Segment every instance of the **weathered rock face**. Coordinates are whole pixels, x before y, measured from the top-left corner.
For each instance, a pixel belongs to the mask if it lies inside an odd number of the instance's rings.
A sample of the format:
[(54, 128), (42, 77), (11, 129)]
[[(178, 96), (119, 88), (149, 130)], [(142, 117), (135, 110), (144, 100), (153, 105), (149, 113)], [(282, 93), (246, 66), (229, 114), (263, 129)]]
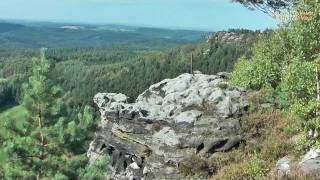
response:
[(91, 161), (104, 154), (108, 154), (112, 156), (112, 176), (116, 179), (181, 179), (182, 177), (178, 169), (179, 164), (184, 158), (193, 153), (197, 153), (200, 156), (209, 153), (214, 153), (220, 151), (227, 151), (238, 145), (241, 140), (239, 118), (249, 105), (244, 90), (230, 86), (225, 82), (228, 77), (228, 73), (219, 73), (218, 75), (190, 74), (183, 74), (174, 79), (166, 79), (152, 86), (138, 97), (135, 103), (127, 104), (127, 98), (124, 94), (104, 93), (99, 93), (94, 97), (94, 101), (100, 109), (101, 117), (101, 124), (94, 140), (91, 144), (87, 154)]
[(306, 174), (318, 171), (320, 170), (320, 149), (318, 149), (312, 148), (309, 152), (304, 155), (299, 162), (298, 162), (292, 159), (294, 158), (289, 157), (285, 157), (281, 159), (277, 162), (276, 167), (277, 173), (281, 173), (279, 174), (286, 173), (291, 173), (291, 171), (300, 171), (305, 174)]

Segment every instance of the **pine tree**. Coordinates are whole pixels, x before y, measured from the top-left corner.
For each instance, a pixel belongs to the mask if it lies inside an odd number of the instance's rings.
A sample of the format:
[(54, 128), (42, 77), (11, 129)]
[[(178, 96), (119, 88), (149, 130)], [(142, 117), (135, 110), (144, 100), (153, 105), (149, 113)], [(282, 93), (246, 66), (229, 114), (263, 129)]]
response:
[[(2, 129), (0, 136), (1, 149), (0, 154), (0, 177), (3, 176), (7, 179), (43, 179), (50, 178), (65, 179), (71, 176), (76, 176), (76, 170), (85, 164), (85, 156), (82, 154), (74, 154), (70, 147), (71, 140), (78, 141), (75, 137), (79, 134), (64, 130), (72, 127), (76, 130), (81, 125), (84, 130), (92, 123), (80, 121), (76, 122), (67, 119), (65, 115), (65, 110), (63, 101), (61, 87), (53, 85), (49, 78), (50, 68), (50, 64), (45, 58), (45, 50), (41, 50), (41, 59), (33, 59), (33, 68), (32, 75), (29, 79), (29, 83), (25, 87), (25, 93), (22, 106), (27, 110), (28, 114), (25, 118), (15, 119), (8, 117), (1, 121)], [(93, 121), (88, 117), (88, 121)], [(81, 137), (79, 141), (84, 140)]]
[(28, 111), (28, 116), (23, 119), (14, 120), (9, 117), (3, 121), (6, 130), (2, 137), (3, 141), (2, 147), (2, 151), (5, 156), (1, 159), (5, 161), (1, 166), (4, 176), (9, 179), (25, 178), (40, 179), (47, 177), (54, 177), (61, 166), (66, 159), (63, 149), (60, 145), (63, 141), (60, 137), (56, 130), (64, 119), (63, 114), (63, 105), (61, 97), (61, 89), (57, 86), (53, 86), (48, 78), (50, 70), (50, 65), (45, 58), (45, 50), (41, 49), (41, 59), (33, 59), (33, 68), (32, 75), (29, 79), (29, 83), (25, 85), (25, 94), (22, 106)]

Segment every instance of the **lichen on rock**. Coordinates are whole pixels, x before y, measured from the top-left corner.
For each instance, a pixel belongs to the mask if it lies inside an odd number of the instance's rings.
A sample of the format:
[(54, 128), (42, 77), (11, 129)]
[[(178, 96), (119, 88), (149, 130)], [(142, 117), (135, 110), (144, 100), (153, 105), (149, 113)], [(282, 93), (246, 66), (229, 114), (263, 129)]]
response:
[(122, 94), (106, 93), (99, 93), (93, 98), (100, 111), (101, 115), (101, 122), (95, 138), (91, 143), (87, 154), (91, 162), (98, 157), (105, 154), (109, 154), (112, 158), (112, 177), (116, 179), (179, 179), (184, 178), (177, 167), (183, 159), (191, 154), (196, 153), (200, 156), (206, 154), (211, 154), (220, 151), (227, 151), (233, 148), (239, 144), (241, 140), (239, 117), (245, 112), (248, 106), (248, 102), (245, 90), (228, 85), (226, 81), (228, 77), (228, 73), (220, 73), (216, 75), (194, 74), (183, 74), (173, 79), (166, 79), (158, 83), (153, 85), (138, 97), (134, 103), (127, 103), (128, 97)]

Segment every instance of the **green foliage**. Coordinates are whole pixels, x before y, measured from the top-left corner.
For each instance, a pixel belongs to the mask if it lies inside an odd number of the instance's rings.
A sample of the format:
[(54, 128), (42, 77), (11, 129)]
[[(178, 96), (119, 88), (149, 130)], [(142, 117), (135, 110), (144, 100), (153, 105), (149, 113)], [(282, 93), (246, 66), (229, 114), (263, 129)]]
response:
[(286, 55), (287, 53), (286, 48), (288, 48), (286, 37), (287, 36), (285, 30), (281, 29), (272, 35), (268, 34), (262, 36), (258, 42), (255, 45), (253, 49), (253, 57), (250, 59), (243, 59), (238, 61), (232, 73), (232, 77), (231, 82), (235, 84), (249, 88), (255, 89), (259, 89), (267, 87), (271, 87), (276, 88), (281, 80), (282, 75), (282, 71), (281, 67), (288, 61)]
[(82, 179), (91, 180), (103, 180), (108, 179), (109, 174), (110, 176), (110, 171), (108, 166), (110, 162), (110, 158), (106, 156), (103, 156), (94, 161), (92, 164), (87, 165), (87, 167), (81, 171), (81, 177)]
[[(250, 52), (247, 50), (260, 32), (254, 32), (246, 30), (231, 30), (226, 32), (219, 32), (213, 40), (208, 43), (189, 44), (179, 48), (171, 49), (186, 42), (178, 42), (155, 40), (136, 43), (129, 43), (106, 46), (102, 48), (69, 48), (49, 49), (40, 56), (36, 50), (30, 49), (0, 50), (0, 107), (4, 112), (0, 114), (0, 162), (0, 177), (3, 176), (7, 179), (19, 179), (23, 177), (33, 179), (40, 173), (43, 179), (75, 179), (79, 177), (87, 161), (85, 154), (97, 124), (94, 110), (87, 105), (92, 103), (92, 97), (98, 92), (121, 92), (134, 98), (151, 85), (166, 78), (172, 78), (189, 71), (191, 52), (194, 56), (194, 68), (208, 74), (213, 74), (220, 71), (227, 71), (231, 70), (236, 59), (244, 55), (249, 56)], [(97, 168), (89, 167), (84, 174), (85, 179), (94, 177), (93, 173), (98, 178), (104, 176), (103, 168), (98, 164)], [(224, 40), (222, 35), (230, 33), (235, 37), (243, 37), (240, 41), (234, 41)], [(153, 29), (139, 29), (140, 33), (147, 33), (150, 38), (155, 35)], [(197, 34), (193, 32), (183, 32), (185, 38), (196, 38)], [(36, 44), (28, 36), (23, 43)], [(41, 135), (43, 135), (45, 147), (42, 146)], [(162, 36), (172, 32), (161, 31)], [(39, 116), (43, 125), (39, 128)], [(26, 31), (25, 27), (20, 27), (21, 32)], [(182, 36), (178, 30), (177, 35)], [(38, 36), (43, 36), (41, 31)], [(16, 105), (20, 105), (13, 108), (9, 108)], [(40, 156), (42, 152), (44, 156)]]
[[(289, 127), (287, 128), (288, 132), (302, 133), (307, 134), (307, 132), (315, 132), (319, 126), (318, 118), (316, 113), (319, 109), (319, 102), (317, 102), (316, 85), (316, 67), (320, 68), (318, 58), (320, 46), (320, 25), (319, 21), (320, 17), (320, 4), (318, 0), (302, 1), (298, 2), (292, 15), (292, 19), (269, 37), (271, 38), (262, 38), (255, 46), (253, 53), (253, 57), (249, 59), (239, 61), (232, 74), (232, 78), (231, 82), (235, 84), (254, 89), (259, 89), (267, 87), (272, 87), (274, 93), (273, 95), (277, 105), (292, 114), (301, 118), (305, 121), (304, 125)], [(309, 146), (320, 144), (318, 138), (306, 138), (303, 142)]]
[(22, 129), (23, 128), (23, 124), (24, 122), (20, 120), (26, 117), (27, 117), (28, 113), (24, 107), (22, 106), (17, 106), (8, 109), (0, 113), (0, 118), (1, 122), (0, 129), (0, 143), (2, 142), (7, 132), (7, 128), (10, 127), (12, 127), (14, 125), (18, 127), (18, 129)]
[(220, 180), (240, 180), (247, 179), (249, 180), (260, 179), (265, 175), (268, 170), (265, 166), (266, 166), (266, 163), (260, 159), (255, 158), (245, 161), (244, 161), (238, 164), (232, 164), (223, 168), (222, 169), (216, 177), (215, 175), (215, 179)]
[(285, 98), (288, 106), (296, 102), (300, 102), (304, 105), (308, 104), (315, 96), (315, 76), (316, 58), (317, 50), (320, 46), (319, 40), (320, 34), (318, 30), (320, 27), (318, 20), (319, 5), (314, 2), (316, 1), (309, 1), (305, 3), (302, 2), (296, 12), (307, 11), (309, 15), (308, 15), (307, 19), (298, 19), (291, 22), (289, 26), (285, 26), (280, 29), (269, 37), (260, 39), (260, 42), (255, 45), (253, 58), (252, 59), (239, 61), (233, 73), (233, 77), (231, 81), (235, 84), (255, 89), (259, 89), (265, 87), (273, 87), (274, 89), (280, 91), (278, 93), (281, 98)]
[[(53, 83), (49, 78), (51, 70), (50, 64), (45, 58), (44, 50), (42, 50), (41, 58), (33, 60), (32, 74), (29, 79), (29, 83), (24, 86), (25, 95), (23, 99), (23, 105), (1, 114), (5, 118), (1, 119), (1, 131), (0, 137), (1, 157), (0, 170), (6, 179), (34, 179), (37, 177), (44, 179), (64, 179), (77, 178), (79, 174), (77, 172), (85, 166), (87, 160), (84, 154), (87, 148), (81, 143), (87, 144), (88, 139), (92, 136), (87, 132), (95, 126), (92, 110), (88, 107), (84, 107), (84, 113), (79, 113), (78, 117), (74, 120), (69, 116), (67, 116), (61, 88)], [(20, 112), (13, 115), (8, 114), (13, 112)]]
[(245, 143), (240, 146), (240, 148), (231, 152), (221, 154), (219, 159), (215, 158), (210, 161), (217, 165), (217, 162), (221, 162), (217, 169), (217, 173), (213, 177), (213, 179), (261, 179), (269, 177), (270, 171), (278, 159), (283, 157), (296, 151), (296, 150), (289, 140), (291, 136), (285, 130), (288, 124), (299, 124), (299, 120), (286, 115), (279, 111), (272, 108), (266, 108), (261, 105), (265, 102), (263, 92), (258, 93), (249, 94), (250, 102), (255, 105), (250, 108), (250, 113), (246, 115), (242, 118), (242, 134), (244, 134), (244, 139)]
[(85, 106), (83, 113), (78, 113), (78, 115), (74, 120), (69, 122), (62, 128), (59, 130), (65, 133), (66, 143), (68, 144), (68, 148), (72, 150), (72, 152), (83, 153), (81, 152), (86, 152), (88, 147), (89, 147), (89, 141), (91, 140), (93, 133), (95, 130), (97, 123), (97, 122), (94, 117), (94, 113), (93, 109), (89, 106)]
[(17, 100), (18, 99), (20, 98), (20, 94), (17, 94), (16, 88), (15, 84), (17, 84), (17, 78), (13, 78), (11, 79), (0, 79), (0, 107), (4, 108), (2, 107), (10, 106), (14, 105)]
[[(65, 97), (66, 105), (68, 111), (75, 110), (67, 113), (76, 116), (79, 110), (83, 110), (85, 105), (92, 103), (92, 97), (98, 92), (117, 92), (126, 94), (130, 97), (135, 98), (151, 85), (160, 81), (166, 78), (173, 78), (179, 75), (190, 71), (190, 58), (192, 53), (194, 57), (194, 69), (207, 74), (214, 74), (218, 72), (231, 70), (235, 61), (242, 56), (250, 56), (250, 48), (254, 41), (259, 31), (254, 32), (247, 30), (229, 30), (215, 33), (212, 39), (207, 43), (200, 43), (188, 44), (178, 48), (170, 45), (170, 42), (163, 42), (161, 46), (148, 42), (141, 44), (132, 44), (128, 43), (104, 47), (86, 48), (70, 48), (48, 49), (45, 57), (52, 63), (53, 67), (49, 74), (49, 78), (53, 84), (59, 84), (63, 91), (66, 92)], [(6, 91), (6, 97), (11, 97), (3, 104), (19, 104), (22, 100), (22, 90), (21, 85), (30, 76), (32, 63), (31, 58), (39, 56), (34, 49), (8, 51), (0, 49), (0, 77), (7, 80)], [(230, 36), (239, 40), (229, 40), (225, 38)]]
[(201, 177), (206, 177), (211, 175), (212, 179), (261, 179), (270, 179), (270, 170), (274, 168), (274, 164), (281, 158), (289, 154), (293, 155), (301, 156), (294, 142), (290, 140), (293, 134), (288, 132), (289, 128), (288, 125), (294, 125), (297, 126), (289, 130), (293, 132), (295, 128), (301, 129), (302, 124), (301, 120), (288, 115), (274, 108), (273, 106), (267, 107), (265, 103), (268, 102), (266, 92), (262, 91), (256, 92), (257, 91), (248, 93), (250, 105), (249, 113), (244, 115), (241, 120), (241, 133), (243, 136), (243, 143), (240, 144), (239, 148), (226, 152), (218, 152), (201, 157), (194, 155), (186, 158), (179, 166), (180, 170), (187, 175), (197, 175)]
[(282, 81), (280, 85), (281, 91), (282, 96), (289, 107), (289, 111), (301, 117), (306, 119), (312, 115), (317, 105), (316, 102), (316, 83), (315, 78), (316, 76), (314, 63), (310, 62), (305, 62), (294, 59), (292, 63), (285, 67), (284, 68)]

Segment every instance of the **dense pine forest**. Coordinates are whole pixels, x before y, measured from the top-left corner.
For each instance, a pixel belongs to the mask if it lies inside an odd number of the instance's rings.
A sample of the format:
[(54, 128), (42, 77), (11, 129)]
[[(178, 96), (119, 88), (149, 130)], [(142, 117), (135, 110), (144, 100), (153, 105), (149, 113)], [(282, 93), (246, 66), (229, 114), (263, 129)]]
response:
[[(118, 43), (103, 47), (50, 48), (41, 50), (37, 48), (33, 49), (28, 48), (2, 49), (0, 53), (0, 107), (1, 127), (3, 131), (1, 138), (3, 159), (9, 162), (0, 166), (0, 172), (4, 172), (5, 177), (17, 178), (28, 177), (39, 177), (43, 176), (56, 178), (65, 177), (73, 178), (90, 176), (90, 173), (96, 173), (97, 169), (91, 166), (86, 168), (87, 161), (85, 155), (89, 142), (92, 138), (99, 121), (98, 114), (95, 110), (92, 99), (97, 92), (117, 92), (129, 95), (133, 100), (149, 86), (166, 78), (172, 78), (182, 73), (190, 73), (190, 58), (193, 57), (193, 69), (209, 74), (214, 74), (221, 71), (231, 71), (236, 60), (241, 57), (251, 57), (250, 48), (258, 37), (265, 33), (246, 30), (230, 30), (211, 34), (207, 33), (202, 35), (209, 37), (198, 42), (186, 42), (158, 41), (128, 42)], [(37, 129), (37, 123), (29, 124), (31, 120), (38, 120), (43, 117), (42, 127), (47, 128), (41, 136), (48, 138), (44, 141), (40, 140), (40, 144), (46, 145), (45, 141), (53, 142), (59, 146), (43, 151), (31, 143), (38, 138), (32, 135)], [(38, 161), (32, 158), (27, 162), (19, 162), (7, 156), (24, 156), (33, 152), (50, 155), (48, 164), (44, 165), (42, 161)], [(36, 174), (44, 170), (38, 169), (44, 167), (58, 166), (60, 167), (45, 172), (50, 174)], [(62, 152), (68, 153), (70, 157), (64, 157)], [(20, 164), (14, 168), (9, 163)], [(30, 163), (36, 165), (30, 169), (28, 167)], [(107, 160), (96, 165), (101, 167)], [(21, 133), (26, 130), (30, 134)], [(58, 152), (53, 155), (50, 151)], [(9, 32), (9, 28), (2, 30)], [(32, 138), (27, 140), (26, 136)]]
[[(94, 161), (90, 162), (86, 154), (93, 138), (106, 138), (94, 135), (104, 127), (111, 132), (106, 137), (116, 137), (118, 141), (127, 143), (131, 140), (130, 133), (144, 135), (142, 131), (134, 132), (128, 127), (116, 127), (130, 130), (117, 132), (107, 126), (116, 122), (100, 124), (99, 110), (92, 100), (97, 93), (101, 92), (126, 94), (129, 98), (126, 103), (133, 103), (137, 96), (154, 84), (168, 78), (174, 78), (183, 73), (189, 73), (185, 77), (195, 77), (200, 73), (213, 75), (219, 72), (227, 72), (231, 74), (214, 76), (225, 83), (216, 84), (212, 91), (216, 93), (212, 104), (202, 103), (200, 107), (191, 105), (177, 113), (183, 114), (188, 111), (181, 123), (171, 122), (165, 124), (166, 119), (143, 119), (150, 137), (161, 134), (157, 139), (175, 138), (174, 132), (192, 134), (196, 123), (192, 124), (183, 122), (197, 109), (207, 113), (198, 116), (206, 119), (198, 124), (202, 137), (192, 139), (192, 148), (171, 142), (165, 147), (182, 149), (189, 148), (196, 151), (185, 156), (175, 165), (171, 159), (165, 162), (170, 168), (178, 171), (187, 179), (255, 180), (266, 179), (319, 179), (320, 145), (319, 137), (320, 129), (319, 109), (320, 95), (319, 55), (320, 51), (320, 0), (233, 0), (251, 9), (256, 9), (278, 20), (279, 24), (276, 29), (257, 30), (235, 29), (213, 32), (151, 28), (145, 28), (117, 25), (90, 25), (86, 24), (68, 25), (61, 23), (26, 22), (22, 21), (0, 22), (0, 179), (52, 179), (56, 180), (75, 179), (108, 179), (112, 173), (119, 173), (112, 157), (102, 154)], [(124, 172), (130, 167), (141, 170), (141, 178), (149, 173), (134, 163), (138, 161), (142, 164), (151, 153), (151, 149), (146, 149), (141, 159), (137, 156), (121, 167)], [(223, 124), (237, 130), (238, 143), (229, 142), (229, 132), (224, 132), (221, 141), (216, 141), (214, 132), (225, 131)], [(108, 151), (109, 155), (115, 152), (118, 159), (129, 155), (114, 147), (104, 144), (99, 149)], [(131, 121), (127, 125), (137, 125), (134, 118), (112, 116), (119, 121), (126, 120)], [(241, 104), (244, 112), (235, 111), (233, 105), (240, 104), (242, 100), (248, 103)], [(218, 105), (224, 106), (223, 117), (216, 113)], [(231, 147), (227, 150), (214, 151), (221, 148), (220, 142)], [(206, 142), (196, 145), (197, 141), (207, 138), (206, 136), (214, 137)], [(214, 129), (208, 129), (207, 124), (218, 126)], [(210, 146), (205, 153), (198, 153), (206, 147)], [(138, 140), (134, 142), (146, 146)], [(191, 127), (192, 131), (183, 132)], [(167, 127), (173, 123), (175, 127)]]
[[(134, 98), (152, 84), (166, 78), (171, 78), (190, 71), (190, 63), (191, 53), (194, 57), (194, 69), (207, 74), (213, 74), (223, 71), (231, 71), (234, 63), (239, 57), (246, 56), (250, 56), (250, 48), (260, 32), (256, 32), (244, 30), (231, 30), (226, 32), (220, 32), (213, 35), (208, 39), (208, 42), (198, 43), (192, 43), (172, 48), (167, 48), (166, 43), (162, 46), (149, 44), (134, 45), (129, 43), (122, 46), (118, 46), (102, 48), (74, 48), (48, 49), (46, 52), (46, 57), (52, 64), (53, 68), (50, 77), (56, 84), (59, 84), (68, 95), (69, 101), (71, 107), (83, 107), (83, 105), (90, 103), (92, 98), (95, 93), (104, 91), (113, 92), (120, 92), (128, 95)], [(1, 106), (19, 104), (23, 95), (21, 91), (21, 82), (24, 82), (30, 74), (32, 69), (31, 57), (39, 57), (39, 50), (25, 49), (18, 50), (1, 50), (0, 72), (2, 80), (1, 92), (1, 97), (6, 97), (1, 100)]]

